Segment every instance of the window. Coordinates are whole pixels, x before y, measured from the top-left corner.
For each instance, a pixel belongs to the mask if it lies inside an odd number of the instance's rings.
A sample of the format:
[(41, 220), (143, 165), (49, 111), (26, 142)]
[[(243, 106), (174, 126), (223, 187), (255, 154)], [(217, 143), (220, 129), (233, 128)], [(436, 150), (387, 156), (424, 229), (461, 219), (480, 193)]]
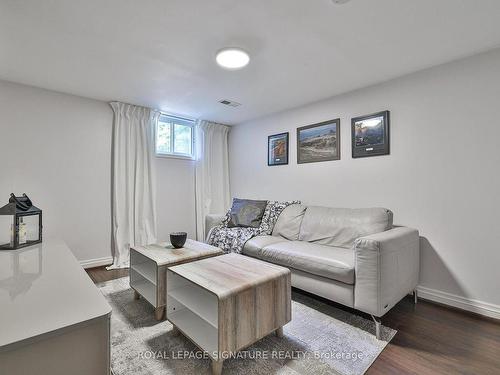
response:
[(161, 115), (158, 120), (156, 127), (156, 154), (159, 156), (171, 156), (189, 158), (194, 158), (194, 121), (173, 116)]

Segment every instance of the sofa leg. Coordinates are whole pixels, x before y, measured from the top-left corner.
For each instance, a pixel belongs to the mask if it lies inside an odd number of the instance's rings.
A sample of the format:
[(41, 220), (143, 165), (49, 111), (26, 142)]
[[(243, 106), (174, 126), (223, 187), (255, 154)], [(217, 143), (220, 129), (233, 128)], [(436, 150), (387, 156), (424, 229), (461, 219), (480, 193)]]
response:
[(372, 318), (375, 324), (375, 330), (376, 334), (375, 335), (378, 340), (382, 339), (381, 338), (381, 322), (380, 318), (376, 318), (375, 316), (371, 315)]
[(418, 302), (418, 293), (416, 288), (413, 292), (414, 302), (414, 304), (417, 304)]

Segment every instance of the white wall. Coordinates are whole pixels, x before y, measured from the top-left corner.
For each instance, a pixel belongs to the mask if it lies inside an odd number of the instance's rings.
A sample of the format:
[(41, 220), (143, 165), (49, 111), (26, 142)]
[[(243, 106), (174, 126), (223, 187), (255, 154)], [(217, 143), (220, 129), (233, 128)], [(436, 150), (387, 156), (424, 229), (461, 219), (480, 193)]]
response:
[[(499, 269), (500, 261), (500, 174), (499, 121), (500, 79), (500, 49), (434, 68), (382, 84), (236, 126), (230, 134), (230, 171), (232, 195), (239, 197), (277, 199), (299, 199), (308, 204), (342, 207), (384, 206), (394, 211), (395, 223), (418, 228), (422, 237), (421, 286), (437, 299), (441, 295), (443, 302), (461, 304), (477, 304), (495, 309), (500, 317)], [(301, 126), (341, 117), (341, 161), (296, 165), (296, 128)], [(391, 156), (351, 159), (350, 117), (382, 111), (391, 110)], [(290, 131), (290, 162), (288, 166), (267, 167), (267, 135)], [(496, 305), (492, 306), (470, 301), (475, 300)], [(332, 74), (341, 74), (332, 67)]]
[(107, 103), (0, 81), (0, 204), (6, 204), (11, 191), (19, 195), (26, 191), (35, 205), (43, 210), (44, 236), (49, 237), (55, 236), (64, 239), (79, 260), (87, 260), (111, 256), (110, 247), (111, 240), (110, 189), (112, 110)]
[[(113, 112), (106, 102), (98, 101), (12, 83), (0, 81), (0, 205), (7, 203), (10, 193), (22, 194), (26, 192), (37, 206), (44, 211), (44, 237), (59, 237), (64, 239), (79, 260), (86, 261), (111, 257), (111, 145)], [(163, 158), (156, 158), (155, 163), (157, 171), (158, 240), (168, 240), (168, 234), (173, 231), (186, 231), (193, 237), (195, 233), (194, 193), (194, 161)]]

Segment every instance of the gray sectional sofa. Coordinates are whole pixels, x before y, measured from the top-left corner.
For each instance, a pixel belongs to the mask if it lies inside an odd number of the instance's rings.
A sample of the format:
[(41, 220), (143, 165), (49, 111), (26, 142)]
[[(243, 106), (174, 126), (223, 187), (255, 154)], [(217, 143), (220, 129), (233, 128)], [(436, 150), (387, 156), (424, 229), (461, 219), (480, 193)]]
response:
[[(292, 286), (370, 314), (374, 319), (378, 337), (380, 333), (380, 318), (406, 295), (413, 291), (416, 299), (416, 289), (419, 273), (419, 234), (417, 230), (404, 227), (394, 227), (392, 211), (382, 208), (351, 209), (308, 206), (297, 204), (288, 207), (281, 213), (271, 235), (257, 236), (247, 241), (242, 254), (287, 267), (292, 271)], [(221, 216), (207, 216), (207, 230), (220, 222)]]

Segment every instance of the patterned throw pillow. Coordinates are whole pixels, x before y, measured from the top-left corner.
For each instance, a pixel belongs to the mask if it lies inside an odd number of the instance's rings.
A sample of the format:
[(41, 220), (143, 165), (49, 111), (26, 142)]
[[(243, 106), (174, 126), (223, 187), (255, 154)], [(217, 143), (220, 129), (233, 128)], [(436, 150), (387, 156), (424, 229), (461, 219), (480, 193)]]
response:
[(254, 200), (242, 199), (234, 198), (233, 201), (230, 214), (230, 219), (227, 226), (230, 228), (236, 227), (251, 228), (258, 228), (261, 224), (262, 219), (268, 202), (265, 200)]
[(264, 234), (271, 235), (274, 228), (274, 226), (278, 219), (282, 211), (287, 207), (294, 204), (301, 204), (301, 201), (268, 201), (266, 209), (264, 213), (261, 225), (259, 229), (260, 234)]

